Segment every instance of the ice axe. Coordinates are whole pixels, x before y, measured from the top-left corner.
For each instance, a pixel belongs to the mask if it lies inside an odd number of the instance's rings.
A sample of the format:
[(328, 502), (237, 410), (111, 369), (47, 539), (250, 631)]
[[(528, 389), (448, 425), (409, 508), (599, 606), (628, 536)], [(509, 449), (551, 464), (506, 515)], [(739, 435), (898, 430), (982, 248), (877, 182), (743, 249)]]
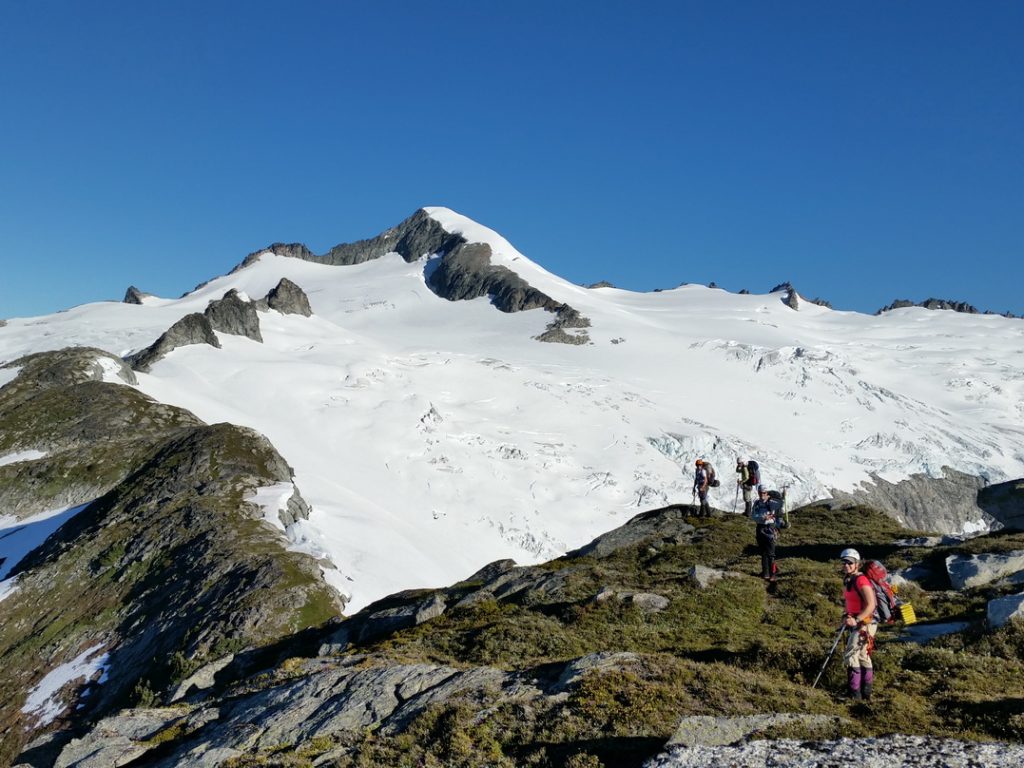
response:
[(838, 631), (831, 647), (821, 668), (812, 684), (812, 689), (816, 687), (836, 650), (844, 633), (846, 632), (847, 628), (845, 623)]

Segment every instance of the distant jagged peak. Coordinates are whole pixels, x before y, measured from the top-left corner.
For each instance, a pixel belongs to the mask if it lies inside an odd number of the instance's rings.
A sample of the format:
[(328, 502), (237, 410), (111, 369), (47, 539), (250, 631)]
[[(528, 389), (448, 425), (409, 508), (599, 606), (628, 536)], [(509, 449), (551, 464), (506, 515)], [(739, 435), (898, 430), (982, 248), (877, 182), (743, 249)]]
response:
[(921, 302), (916, 303), (907, 299), (898, 299), (886, 306), (878, 310), (875, 314), (880, 315), (887, 312), (898, 309), (917, 307), (932, 310), (949, 310), (960, 313), (969, 314), (983, 314), (988, 315), (999, 314), (1004, 317), (1012, 319), (1019, 319), (1019, 317), (1009, 312), (995, 313), (990, 310), (981, 312), (975, 307), (967, 302), (933, 298), (929, 298)]
[(412, 262), (424, 256), (447, 252), (466, 240), (448, 232), (422, 208), (402, 222), (372, 238), (337, 245), (324, 254), (318, 256), (302, 243), (276, 243), (248, 255), (232, 272), (245, 268), (266, 253), (335, 266), (353, 265), (376, 259), (390, 253), (398, 253), (407, 262)]

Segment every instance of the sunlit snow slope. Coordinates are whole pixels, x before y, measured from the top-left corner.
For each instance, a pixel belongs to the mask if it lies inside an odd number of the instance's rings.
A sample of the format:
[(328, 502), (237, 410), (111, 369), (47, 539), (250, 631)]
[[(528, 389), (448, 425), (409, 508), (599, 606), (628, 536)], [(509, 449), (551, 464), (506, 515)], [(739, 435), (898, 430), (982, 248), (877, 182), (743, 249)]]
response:
[(789, 485), (795, 502), (827, 497), (831, 488), (853, 490), (873, 472), (892, 482), (921, 471), (939, 477), (945, 464), (996, 481), (1024, 475), (1024, 321), (910, 308), (875, 316), (833, 311), (803, 301), (798, 312), (784, 305), (780, 295), (738, 295), (694, 285), (648, 294), (575, 286), (536, 266), (494, 232), (444, 208), (426, 210), (449, 231), (492, 246), (493, 260), (590, 319), (590, 344), (578, 346), (537, 342), (552, 315), (542, 310), (503, 314), (484, 299), (451, 303), (435, 295), (424, 283), (429, 257), (408, 264), (396, 254), (355, 266), (328, 266), (270, 254), (177, 300), (147, 298), (144, 305), (97, 302), (47, 317), (11, 320), (0, 331), (0, 361), (73, 344), (94, 345), (121, 355), (148, 345), (174, 321), (234, 288), (256, 299), (286, 276), (308, 293), (314, 317), (260, 312), (263, 343), (219, 333), (222, 349), (201, 345), (179, 348), (139, 378), (139, 389), (159, 400), (185, 407), (207, 422), (230, 421), (263, 431), (295, 469), (297, 486), (315, 511), (289, 531), (297, 545), (328, 556), (339, 569), (329, 578), (352, 596), (350, 611), (397, 589), (447, 584), (500, 557), (532, 562), (557, 555), (625, 521), (638, 511), (671, 502), (690, 502), (692, 460), (701, 455), (715, 463), (724, 482), (713, 505), (733, 509), (732, 467), (737, 456), (758, 458), (770, 485)]

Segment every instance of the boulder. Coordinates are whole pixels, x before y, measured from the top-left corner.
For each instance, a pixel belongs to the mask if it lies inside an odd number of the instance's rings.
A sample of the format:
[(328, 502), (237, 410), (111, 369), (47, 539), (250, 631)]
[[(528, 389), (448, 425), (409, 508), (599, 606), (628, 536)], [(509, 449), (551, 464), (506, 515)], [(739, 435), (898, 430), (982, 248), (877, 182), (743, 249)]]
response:
[(946, 567), (953, 588), (959, 590), (982, 586), (1024, 571), (1024, 550), (1001, 554), (965, 555), (952, 555), (946, 558)]
[(706, 588), (716, 581), (720, 580), (726, 576), (725, 572), (720, 570), (707, 567), (700, 564), (692, 566), (688, 574), (689, 578), (698, 585), (702, 589)]
[(575, 659), (566, 666), (552, 688), (553, 693), (563, 692), (578, 683), (586, 675), (590, 673), (604, 674), (629, 668), (634, 666), (640, 661), (640, 656), (630, 652), (598, 652)]
[(1024, 478), (1018, 479), (985, 487), (978, 494), (978, 506), (1008, 529), (1017, 530), (1024, 530)]
[(987, 613), (987, 618), (990, 626), (994, 628), (1001, 627), (1013, 619), (1024, 621), (1024, 593), (998, 598), (988, 602)]
[(755, 734), (770, 736), (773, 730), (781, 726), (790, 727), (795, 724), (806, 727), (809, 732), (821, 735), (830, 735), (838, 732), (843, 720), (835, 716), (792, 713), (772, 713), (735, 717), (693, 716), (683, 718), (673, 735), (666, 744), (667, 748), (677, 747), (724, 746), (745, 741)]
[(357, 637), (359, 643), (366, 643), (394, 633), (402, 629), (411, 628), (440, 615), (446, 610), (446, 604), (440, 593), (435, 593), (428, 599), (420, 602), (374, 612), (362, 619)]
[(647, 613), (656, 613), (664, 610), (670, 605), (670, 600), (666, 597), (653, 593), (639, 592), (641, 593), (627, 593), (623, 595), (624, 601)]
[(234, 659), (234, 654), (230, 654), (203, 666), (193, 674), (181, 681), (172, 695), (169, 702), (173, 703), (182, 699), (194, 690), (205, 690), (214, 686), (216, 674), (229, 665)]

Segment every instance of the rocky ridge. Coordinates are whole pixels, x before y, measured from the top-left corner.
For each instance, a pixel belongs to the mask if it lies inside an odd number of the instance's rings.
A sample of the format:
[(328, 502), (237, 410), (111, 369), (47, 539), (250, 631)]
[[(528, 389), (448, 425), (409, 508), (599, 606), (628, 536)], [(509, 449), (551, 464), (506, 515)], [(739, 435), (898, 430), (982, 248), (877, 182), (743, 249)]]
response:
[(208, 344), (216, 348), (221, 346), (214, 331), (247, 337), (259, 343), (263, 342), (257, 310), (266, 311), (273, 310), (286, 314), (297, 314), (309, 317), (312, 313), (308, 298), (300, 287), (285, 277), (263, 298), (255, 301), (246, 300), (234, 289), (228, 290), (222, 298), (210, 301), (203, 313), (190, 313), (175, 323), (150, 346), (126, 357), (125, 361), (135, 370), (148, 373), (155, 364), (176, 348), (193, 344)]
[[(120, 360), (98, 350), (75, 348), (15, 360), (20, 375), (0, 390), (0, 453), (31, 449), (45, 455), (0, 466), (0, 499), (5, 513), (21, 519), (1, 536), (31, 536), (37, 513), (77, 505), (82, 507), (18, 563), (6, 563), (0, 636), (0, 764), (9, 764), (29, 741), (40, 742), (43, 753), (52, 754), (70, 734), (60, 729), (141, 701), (205, 663), (208, 658), (271, 641), (337, 615), (343, 602), (324, 582), (318, 565), (309, 557), (288, 551), (285, 536), (264, 520), (265, 510), (245, 500), (257, 488), (291, 482), (291, 470), (262, 435), (227, 424), (207, 426), (185, 411), (153, 402), (133, 389), (107, 380), (108, 376), (132, 377)], [(50, 672), (58, 676), (84, 658), (99, 666), (59, 685), (44, 702), (34, 704), (28, 693), (47, 689)], [(305, 505), (295, 490), (288, 515), (302, 514)]]
[(568, 333), (566, 329), (588, 328), (590, 322), (569, 305), (553, 299), (532, 286), (509, 268), (492, 263), (490, 246), (484, 243), (469, 243), (462, 236), (449, 233), (424, 210), (420, 209), (400, 224), (373, 238), (336, 246), (323, 255), (315, 255), (303, 244), (275, 244), (249, 255), (232, 272), (243, 269), (267, 252), (281, 256), (337, 266), (352, 265), (379, 258), (388, 253), (397, 253), (408, 263), (427, 255), (440, 254), (438, 263), (430, 265), (427, 283), (437, 295), (451, 301), (470, 300), (488, 295), (495, 307), (504, 312), (518, 312), (539, 308), (555, 314), (555, 318), (545, 333), (538, 336), (538, 340), (575, 344), (587, 343), (586, 335)]
[[(906, 299), (898, 299), (886, 306), (879, 309), (875, 314), (879, 315), (892, 310), (911, 307), (919, 307), (931, 310), (947, 310), (969, 314), (998, 314), (988, 310), (982, 313), (974, 306), (966, 302), (932, 298), (916, 303)], [(999, 313), (1006, 318), (1014, 318), (1019, 317), (1009, 312)]]

